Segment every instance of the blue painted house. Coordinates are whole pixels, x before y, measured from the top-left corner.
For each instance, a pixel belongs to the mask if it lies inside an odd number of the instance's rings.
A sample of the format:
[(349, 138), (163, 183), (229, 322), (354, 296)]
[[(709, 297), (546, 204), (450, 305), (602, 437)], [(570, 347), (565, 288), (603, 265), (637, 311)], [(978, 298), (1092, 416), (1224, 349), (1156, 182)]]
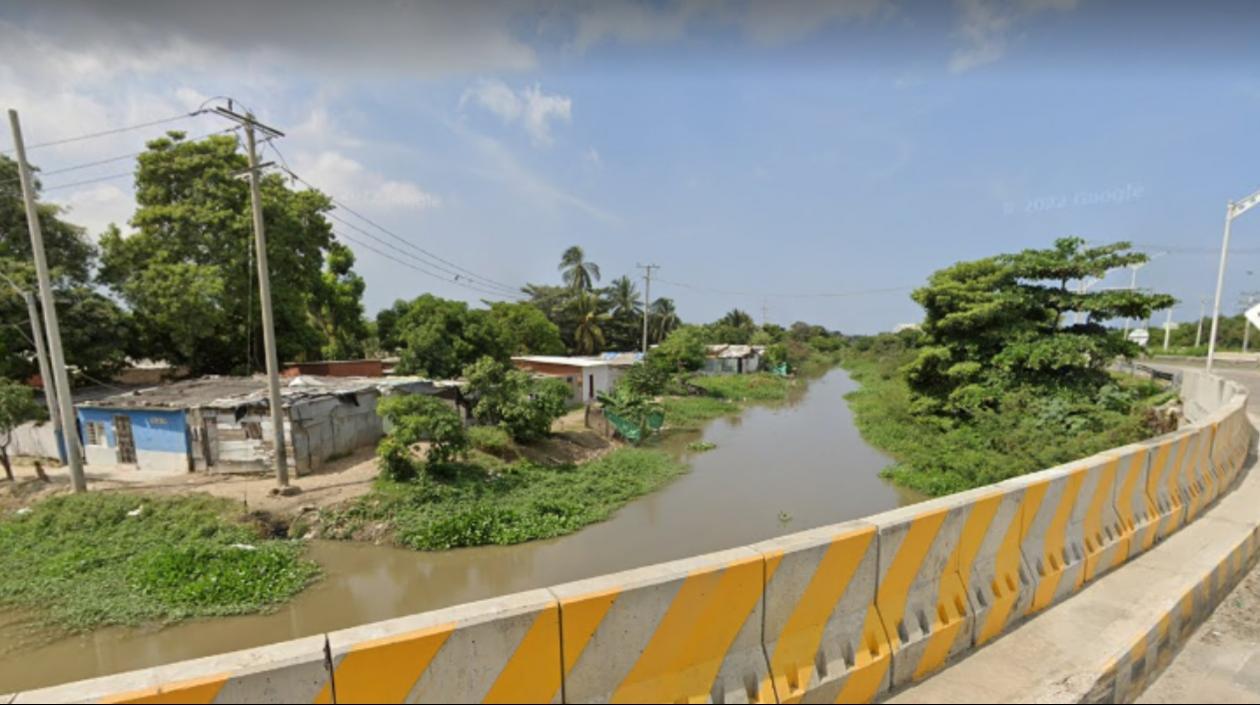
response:
[(139, 469), (166, 472), (190, 472), (190, 446), (184, 410), (152, 408), (108, 408), (81, 406), (77, 412), (87, 464), (104, 465), (134, 465)]

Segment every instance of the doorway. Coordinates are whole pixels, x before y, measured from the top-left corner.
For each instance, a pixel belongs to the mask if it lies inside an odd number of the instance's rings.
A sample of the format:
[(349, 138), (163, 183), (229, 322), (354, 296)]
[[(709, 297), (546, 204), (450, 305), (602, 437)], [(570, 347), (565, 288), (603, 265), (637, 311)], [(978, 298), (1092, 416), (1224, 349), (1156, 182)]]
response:
[(114, 417), (114, 424), (117, 443), (117, 463), (122, 464), (136, 464), (136, 453), (130, 417), (120, 415)]

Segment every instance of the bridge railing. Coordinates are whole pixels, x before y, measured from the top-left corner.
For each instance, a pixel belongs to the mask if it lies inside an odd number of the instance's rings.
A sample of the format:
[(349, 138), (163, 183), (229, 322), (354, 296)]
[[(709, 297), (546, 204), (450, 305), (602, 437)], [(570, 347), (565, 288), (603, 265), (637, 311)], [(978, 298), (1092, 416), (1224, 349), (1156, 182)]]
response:
[(1179, 381), (1188, 425), (1172, 433), (979, 489), (743, 547), (259, 648), (19, 694), (13, 702), (142, 701), (159, 697), (187, 702), (294, 701), (344, 702), (503, 701), (526, 702), (658, 701), (773, 702), (808, 700), (867, 701), (926, 676), (1149, 549), (1194, 519), (1238, 482), (1251, 443), (1245, 389), (1201, 372), (1184, 372)]

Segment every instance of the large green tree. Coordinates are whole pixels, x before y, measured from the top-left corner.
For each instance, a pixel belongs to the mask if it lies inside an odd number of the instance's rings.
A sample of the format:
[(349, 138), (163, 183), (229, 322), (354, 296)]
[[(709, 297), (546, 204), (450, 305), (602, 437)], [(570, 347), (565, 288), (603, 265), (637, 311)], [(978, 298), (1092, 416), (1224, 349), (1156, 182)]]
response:
[[(213, 136), (192, 142), (176, 131), (150, 142), (138, 159), (135, 181), (137, 206), (129, 235), (113, 228), (101, 238), (102, 260), (100, 278), (134, 310), (138, 341), (154, 356), (191, 367), (195, 373), (255, 370), (262, 365), (261, 329), (248, 183), (240, 178), (248, 163), (233, 136)], [(334, 249), (332, 228), (323, 215), (333, 207), (326, 196), (314, 190), (291, 190), (283, 177), (269, 173), (261, 179), (277, 347), (282, 360), (311, 360), (344, 347), (346, 335), (329, 339), (328, 326), (345, 323), (341, 317), (355, 306), (330, 300), (355, 295), (345, 251)], [(332, 252), (329, 264), (336, 292), (330, 298), (324, 260)]]
[(370, 337), (362, 300), (365, 287), (364, 279), (352, 270), (355, 260), (353, 252), (346, 246), (338, 242), (333, 242), (328, 250), (325, 270), (321, 276), (320, 285), (313, 294), (312, 316), (324, 339), (320, 356), (329, 360), (359, 358), (365, 354), (365, 341)]
[(588, 292), (594, 288), (595, 283), (599, 281), (601, 275), (599, 266), (593, 262), (586, 260), (584, 252), (580, 246), (570, 246), (563, 254), (559, 268), (562, 273), (564, 284), (574, 291)]
[(624, 275), (613, 280), (604, 293), (609, 309), (609, 319), (604, 327), (607, 347), (616, 350), (632, 350), (640, 347), (643, 321), (643, 310), (639, 292), (633, 281)]
[(411, 302), (396, 322), (393, 334), (400, 342), (398, 371), (405, 374), (417, 374), (439, 379), (455, 378), (467, 366), (483, 357), (488, 357), (501, 362), (507, 361), (511, 352), (511, 342), (498, 320), (486, 309), (472, 309), (464, 302), (444, 299), (425, 293)]
[(509, 341), (509, 352), (514, 355), (565, 355), (566, 348), (557, 325), (548, 319), (540, 309), (527, 302), (496, 302), (490, 305), (490, 314), (498, 323)]
[[(66, 360), (72, 370), (95, 379), (107, 379), (125, 363), (128, 353), (134, 352), (129, 317), (116, 303), (99, 292), (92, 282), (98, 252), (83, 229), (63, 219), (65, 213), (57, 205), (36, 202), (60, 325)], [(0, 154), (0, 272), (22, 289), (36, 292), (37, 286), (29, 235), (16, 162)], [(0, 324), (6, 332), (0, 336), (0, 376), (25, 380), (38, 370), (26, 301), (22, 295), (6, 282), (0, 280)], [(41, 184), (36, 180), (34, 185), (38, 193)]]
[[(1118, 356), (1137, 355), (1138, 347), (1124, 339), (1120, 331), (1103, 323), (1124, 317), (1141, 319), (1176, 302), (1170, 296), (1139, 291), (1113, 290), (1079, 293), (1074, 282), (1087, 277), (1101, 277), (1109, 270), (1144, 263), (1148, 256), (1131, 250), (1128, 242), (1088, 248), (1080, 238), (1062, 238), (1050, 249), (1033, 250), (959, 263), (933, 274), (928, 285), (913, 292), (913, 299), (925, 308), (924, 345), (907, 371), (918, 411), (965, 417), (984, 409), (995, 408), (1006, 390), (1031, 384), (1058, 392), (1092, 394), (1110, 381), (1105, 368)], [(1082, 323), (1065, 325), (1075, 311), (1083, 314)]]

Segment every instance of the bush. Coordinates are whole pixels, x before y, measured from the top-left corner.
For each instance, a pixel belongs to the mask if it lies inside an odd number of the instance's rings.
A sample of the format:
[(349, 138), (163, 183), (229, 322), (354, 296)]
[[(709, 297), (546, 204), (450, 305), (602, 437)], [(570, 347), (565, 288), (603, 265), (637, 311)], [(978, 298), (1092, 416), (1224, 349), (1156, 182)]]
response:
[(460, 457), (467, 451), (469, 443), (467, 433), (457, 412), (443, 400), (426, 395), (411, 394), (385, 397), (378, 404), (378, 412), (392, 424), (392, 429), (377, 447), (383, 473), (394, 479), (410, 479), (416, 475), (410, 447), (418, 442), (427, 441), (431, 443), (426, 459), (429, 466), (448, 463)]
[(512, 446), (512, 439), (505, 430), (497, 426), (475, 426), (468, 429), (469, 440), (473, 448), (500, 457), (508, 454)]
[(646, 361), (671, 373), (697, 370), (703, 367), (706, 359), (705, 334), (701, 329), (693, 326), (684, 326), (674, 330), (661, 344), (649, 351)]
[(464, 369), (464, 376), (468, 381), (469, 393), (477, 399), (473, 412), (480, 421), (500, 425), (515, 441), (526, 442), (539, 439), (549, 434), (552, 423), (566, 413), (571, 390), (563, 381), (552, 378), (535, 379), (523, 371), (510, 368), (502, 363), (487, 357)]
[(670, 374), (664, 365), (640, 362), (631, 366), (617, 382), (617, 386), (623, 386), (636, 394), (647, 396), (657, 396), (663, 394), (670, 379)]

